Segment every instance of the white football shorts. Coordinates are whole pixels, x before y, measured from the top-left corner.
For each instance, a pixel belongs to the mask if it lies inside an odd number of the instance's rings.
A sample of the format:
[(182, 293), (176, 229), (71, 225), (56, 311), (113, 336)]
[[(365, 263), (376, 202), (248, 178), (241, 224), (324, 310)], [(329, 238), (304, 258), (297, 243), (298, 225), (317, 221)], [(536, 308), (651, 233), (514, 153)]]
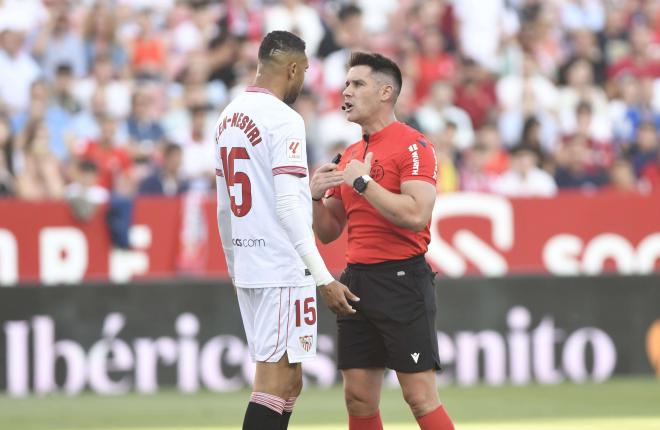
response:
[(298, 363), (312, 358), (316, 355), (317, 337), (317, 317), (316, 286), (301, 287), (237, 288), (238, 300), (249, 349), (251, 360), (259, 362), (278, 362), (286, 351), (290, 363)]

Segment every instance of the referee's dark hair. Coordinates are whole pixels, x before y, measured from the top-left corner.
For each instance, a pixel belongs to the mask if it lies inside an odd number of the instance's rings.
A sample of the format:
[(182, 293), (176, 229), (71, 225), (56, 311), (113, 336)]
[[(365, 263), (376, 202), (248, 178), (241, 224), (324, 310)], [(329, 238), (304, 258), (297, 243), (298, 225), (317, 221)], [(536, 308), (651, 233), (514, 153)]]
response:
[(391, 78), (394, 82), (394, 101), (400, 93), (402, 86), (402, 75), (400, 69), (396, 63), (390, 59), (378, 53), (354, 52), (351, 56), (348, 64), (349, 68), (361, 65), (369, 66), (373, 72), (381, 73)]
[(259, 48), (258, 57), (261, 62), (268, 61), (279, 54), (298, 53), (304, 54), (306, 46), (304, 41), (299, 37), (291, 32), (278, 30), (268, 33), (263, 39)]

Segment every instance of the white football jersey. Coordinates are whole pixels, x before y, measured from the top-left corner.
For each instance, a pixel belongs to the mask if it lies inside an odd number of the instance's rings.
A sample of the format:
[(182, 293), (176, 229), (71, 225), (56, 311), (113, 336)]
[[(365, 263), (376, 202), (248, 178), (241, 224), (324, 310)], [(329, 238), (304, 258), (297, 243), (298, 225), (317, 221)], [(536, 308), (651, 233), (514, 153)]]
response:
[(231, 222), (231, 238), (234, 256), (233, 261), (234, 283), (237, 287), (248, 288), (306, 286), (316, 284), (277, 218), (274, 176), (280, 174), (292, 174), (300, 177), (299, 197), (304, 209), (305, 225), (300, 227), (311, 230), (312, 220), (311, 198), (306, 157), (305, 127), (302, 117), (282, 101), (266, 90), (249, 86), (247, 91), (236, 98), (221, 113), (216, 128), (216, 176), (218, 199), (230, 203), (230, 219), (218, 219), (219, 224)]

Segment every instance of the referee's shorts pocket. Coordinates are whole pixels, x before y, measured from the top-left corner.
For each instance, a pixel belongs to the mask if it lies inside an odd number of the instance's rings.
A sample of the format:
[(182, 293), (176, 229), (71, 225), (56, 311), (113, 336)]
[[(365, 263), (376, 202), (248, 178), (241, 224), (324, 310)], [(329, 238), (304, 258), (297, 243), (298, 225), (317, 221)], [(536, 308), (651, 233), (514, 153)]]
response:
[(402, 323), (406, 323), (417, 319), (425, 310), (424, 286), (419, 283), (420, 279), (414, 269), (406, 270), (398, 269), (375, 273), (370, 273), (369, 300), (361, 301), (364, 311), (376, 319), (390, 320)]

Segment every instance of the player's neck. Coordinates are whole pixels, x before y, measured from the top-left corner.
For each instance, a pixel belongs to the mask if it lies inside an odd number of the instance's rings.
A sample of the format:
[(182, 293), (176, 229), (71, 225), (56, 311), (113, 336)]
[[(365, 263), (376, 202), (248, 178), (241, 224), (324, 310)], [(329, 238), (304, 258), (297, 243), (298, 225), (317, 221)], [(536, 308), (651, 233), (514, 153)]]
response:
[(271, 79), (268, 79), (262, 76), (257, 76), (252, 85), (256, 87), (262, 88), (268, 91), (281, 100), (283, 100), (285, 92), (284, 87), (276, 81)]
[(361, 124), (362, 128), (362, 134), (370, 135), (379, 131), (383, 129), (393, 123), (397, 121), (397, 119), (394, 113), (390, 111), (385, 113), (381, 115), (378, 115), (363, 124)]

